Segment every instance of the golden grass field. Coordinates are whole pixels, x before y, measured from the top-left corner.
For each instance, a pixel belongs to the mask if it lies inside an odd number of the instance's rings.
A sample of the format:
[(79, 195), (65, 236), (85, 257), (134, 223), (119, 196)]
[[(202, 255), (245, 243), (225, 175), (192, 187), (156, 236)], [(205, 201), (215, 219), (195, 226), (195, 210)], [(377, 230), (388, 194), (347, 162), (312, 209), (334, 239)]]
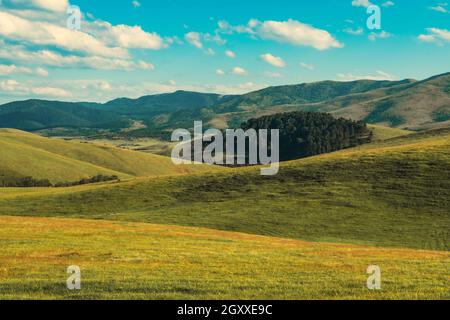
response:
[[(15, 298), (62, 299), (249, 299), (450, 299), (450, 290), (448, 285), (450, 257), (448, 252), (402, 249), (391, 249), (327, 243), (315, 243), (206, 229), (136, 223), (49, 218), (0, 217), (0, 295), (2, 299)], [(378, 265), (382, 270), (382, 291), (369, 291), (366, 286), (366, 270), (369, 265)], [(66, 289), (67, 269), (69, 265), (77, 265), (81, 268), (82, 288), (77, 293)]]

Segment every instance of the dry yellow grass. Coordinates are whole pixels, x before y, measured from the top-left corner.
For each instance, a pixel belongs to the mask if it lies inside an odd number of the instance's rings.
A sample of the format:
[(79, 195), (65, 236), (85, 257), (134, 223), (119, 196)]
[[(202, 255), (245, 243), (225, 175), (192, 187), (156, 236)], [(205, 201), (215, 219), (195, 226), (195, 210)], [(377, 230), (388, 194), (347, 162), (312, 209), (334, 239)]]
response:
[[(48, 218), (32, 218), (0, 217), (0, 298), (40, 299), (71, 298), (91, 299), (95, 298), (128, 299), (321, 299), (449, 299), (450, 295), (448, 282), (450, 257), (448, 252), (378, 248), (363, 246), (315, 243), (227, 232), (205, 229), (134, 223)], [(66, 268), (71, 265), (80, 265), (82, 274), (82, 289), (76, 293), (66, 289)], [(369, 265), (378, 265), (382, 270), (382, 291), (369, 291), (366, 286), (366, 270)]]

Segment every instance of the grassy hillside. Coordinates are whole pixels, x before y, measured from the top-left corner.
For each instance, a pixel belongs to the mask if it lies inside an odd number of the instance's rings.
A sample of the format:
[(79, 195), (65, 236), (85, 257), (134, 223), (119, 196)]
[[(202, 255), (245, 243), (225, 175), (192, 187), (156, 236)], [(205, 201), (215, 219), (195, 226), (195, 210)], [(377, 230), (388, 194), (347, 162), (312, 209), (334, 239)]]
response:
[(258, 108), (289, 104), (300, 104), (321, 102), (331, 100), (335, 98), (382, 88), (395, 86), (401, 84), (413, 82), (409, 80), (401, 81), (381, 81), (359, 80), (348, 82), (325, 81), (295, 85), (279, 86), (271, 87), (236, 97), (216, 107), (217, 110), (226, 112), (237, 111), (244, 107), (254, 106)]
[(55, 182), (73, 181), (94, 176), (98, 174), (109, 175), (116, 175), (122, 178), (129, 178), (133, 176), (160, 176), (220, 170), (209, 166), (174, 166), (170, 158), (112, 147), (101, 146), (93, 144), (44, 138), (33, 134), (11, 129), (0, 129), (0, 145), (2, 152), (0, 156), (0, 175), (8, 177), (16, 177), (30, 176), (41, 179), (45, 178)]
[(376, 125), (368, 125), (368, 127), (373, 133), (373, 141), (376, 142), (382, 141), (395, 138), (404, 136), (409, 135), (415, 133), (412, 131), (405, 130)]
[(338, 117), (350, 118), (354, 120), (362, 120), (368, 123), (395, 128), (419, 130), (450, 127), (450, 72), (421, 81), (406, 80), (395, 82), (359, 81), (346, 83), (329, 81), (309, 84), (268, 88), (236, 98), (216, 108), (218, 114), (212, 119), (211, 123), (227, 124), (233, 126), (253, 117), (281, 112), (300, 111), (326, 112)]
[[(204, 229), (116, 222), (61, 219), (0, 217), (0, 299), (237, 299), (448, 299), (450, 295), (448, 284), (448, 267), (450, 256), (444, 252), (403, 249), (390, 249), (361, 246), (312, 243)], [(374, 263), (382, 268), (382, 291), (372, 292), (366, 289), (366, 268)], [(66, 289), (67, 269), (71, 265), (81, 266), (81, 291), (73, 292)]]
[(119, 184), (107, 184), (96, 188), (80, 187), (58, 191), (50, 189), (36, 189), (25, 194), (19, 189), (16, 195), (13, 190), (4, 195), (0, 191), (0, 214), (35, 216), (57, 216), (134, 221), (202, 227), (314, 241), (334, 242), (429, 249), (448, 250), (450, 242), (450, 218), (448, 209), (450, 205), (450, 130), (441, 130), (428, 133), (409, 135), (374, 144), (283, 164), (278, 175), (273, 177), (261, 177), (257, 168), (236, 169), (227, 173), (152, 179), (140, 179)]
[(316, 106), (318, 111), (330, 112), (336, 116), (351, 117), (352, 119), (363, 120), (369, 123), (404, 129), (419, 130), (443, 127), (448, 127), (450, 123), (450, 72), (421, 81), (385, 88), (370, 91), (338, 98), (333, 101), (329, 101)]

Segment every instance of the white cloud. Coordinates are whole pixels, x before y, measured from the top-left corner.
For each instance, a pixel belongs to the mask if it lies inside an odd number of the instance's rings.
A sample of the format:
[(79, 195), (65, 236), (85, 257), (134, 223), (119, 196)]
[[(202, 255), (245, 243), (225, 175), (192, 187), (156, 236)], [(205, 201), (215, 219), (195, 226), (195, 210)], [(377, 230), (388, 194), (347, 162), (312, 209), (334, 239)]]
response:
[(418, 36), (418, 39), (423, 42), (431, 42), (441, 44), (445, 42), (450, 42), (450, 31), (445, 29), (433, 28), (427, 28), (428, 34), (422, 34)]
[(302, 62), (301, 61), (300, 66), (306, 69), (311, 70), (311, 71), (315, 69), (315, 66), (313, 64), (309, 64)]
[(154, 70), (155, 68), (156, 67), (152, 64), (144, 61), (137, 61), (139, 62), (135, 63), (136, 69), (147, 70)]
[(205, 34), (201, 34), (201, 35), (205, 41), (209, 42), (213, 42), (220, 46), (226, 44), (227, 41), (221, 38), (222, 37), (218, 34), (216, 34), (212, 35), (208, 33), (203, 33)]
[(227, 57), (231, 58), (235, 58), (236, 56), (236, 55), (233, 51), (229, 50), (228, 49), (225, 53)]
[(366, 8), (372, 5), (372, 3), (368, 0), (353, 0), (352, 2), (352, 6), (359, 7), (366, 7)]
[(242, 75), (240, 76), (247, 75), (247, 71), (244, 69), (240, 67), (235, 67), (234, 69), (233, 67), (232, 73), (236, 75)]
[(47, 77), (48, 75), (48, 71), (40, 67), (35, 69), (30, 68), (26, 67), (22, 67), (14, 65), (6, 65), (0, 64), (0, 76), (4, 76), (14, 74), (22, 74), (37, 75), (43, 77)]
[(246, 25), (234, 26), (223, 20), (218, 23), (219, 29), (216, 31), (227, 34), (238, 33), (243, 33), (250, 34), (252, 38), (260, 38), (266, 40), (272, 40), (297, 46), (309, 46), (319, 50), (326, 50), (332, 48), (342, 48), (344, 45), (335, 39), (328, 31), (316, 28), (310, 25), (302, 23), (296, 20), (290, 19), (286, 21), (267, 21), (261, 22), (256, 19), (251, 19)]
[(0, 92), (4, 91), (3, 92), (7, 94), (18, 95), (37, 95), (46, 97), (67, 98), (72, 97), (72, 93), (64, 89), (50, 86), (37, 86), (33, 84), (25, 83), (20, 83), (14, 80), (8, 79), (9, 80), (0, 81)]
[(357, 36), (365, 34), (364, 33), (364, 32), (363, 28), (359, 27), (357, 29), (347, 28), (343, 30), (346, 33), (353, 35), (357, 35)]
[(369, 34), (368, 39), (372, 41), (374, 41), (378, 39), (386, 39), (392, 37), (392, 34), (383, 30), (379, 33), (377, 33), (373, 32)]
[(382, 6), (386, 7), (390, 7), (395, 5), (396, 4), (392, 1), (387, 1), (383, 3)]
[(418, 39), (423, 42), (428, 42), (433, 43), (431, 42), (436, 42), (437, 38), (433, 35), (426, 35), (422, 34), (418, 36)]
[(251, 19), (248, 23), (247, 25), (232, 26), (230, 23), (224, 20), (219, 21), (218, 24), (219, 29), (218, 32), (228, 34), (238, 33), (241, 34), (245, 33), (250, 34), (255, 34), (254, 28), (260, 23), (259, 21), (255, 19)]
[(60, 88), (50, 87), (33, 87), (29, 90), (34, 94), (42, 96), (59, 97), (63, 97), (65, 98), (70, 97), (73, 95), (71, 93), (65, 90)]
[(49, 74), (47, 70), (43, 68), (39, 67), (37, 69), (36, 67), (36, 71), (35, 69), (36, 74), (42, 77), (47, 77)]
[(8, 45), (0, 46), (0, 58), (6, 59), (12, 61), (29, 64), (42, 65), (65, 68), (86, 68), (104, 70), (126, 70), (128, 71), (137, 69), (150, 70), (154, 69), (154, 66), (150, 63), (142, 61), (138, 61), (100, 57), (96, 56), (86, 56), (86, 57), (71, 55), (62, 55), (48, 50), (28, 51), (25, 47), (17, 45), (12, 46)]
[(137, 8), (141, 6), (141, 3), (139, 1), (135, 0), (133, 1), (132, 2), (133, 7)]
[(215, 51), (211, 48), (209, 48), (204, 52), (208, 55), (215, 55)]
[(221, 76), (225, 75), (225, 72), (221, 69), (217, 69), (216, 72), (217, 75)]
[(197, 32), (190, 32), (185, 35), (185, 37), (186, 41), (192, 45), (199, 49), (201, 49), (203, 48), (203, 44), (201, 40), (201, 34)]
[(443, 13), (449, 13), (449, 10), (446, 8), (447, 4), (448, 3), (442, 3), (436, 6), (433, 6), (429, 7), (429, 9), (435, 11)]
[(101, 26), (97, 35), (104, 41), (110, 45), (117, 46), (124, 48), (135, 48), (159, 50), (168, 46), (161, 37), (161, 36), (154, 32), (152, 33), (144, 31), (140, 26), (136, 26), (120, 25), (114, 26), (106, 22), (94, 22)]
[(17, 90), (20, 86), (20, 85), (17, 81), (9, 79), (1, 81), (0, 82), (0, 90), (3, 91), (13, 91)]
[(383, 71), (379, 70), (380, 71), (376, 71), (376, 74), (370, 75), (354, 75), (351, 73), (342, 74), (342, 73), (337, 75), (339, 81), (346, 81), (367, 80), (372, 80), (383, 81), (385, 80), (392, 81), (396, 80), (395, 76), (389, 74)]
[(212, 35), (208, 33), (190, 32), (186, 34), (185, 35), (185, 40), (189, 43), (195, 47), (201, 50), (204, 46), (203, 42), (213, 42), (217, 44), (218, 45), (223, 45), (227, 42), (219, 36), (221, 35), (215, 34), (217, 35)]
[(0, 3), (7, 8), (11, 8), (14, 9), (18, 8), (23, 9), (37, 9), (49, 11), (54, 12), (65, 12), (69, 4), (69, 0), (2, 0)]
[(274, 40), (278, 42), (287, 43), (298, 46), (310, 46), (318, 50), (326, 50), (332, 48), (340, 48), (344, 45), (334, 38), (333, 38), (329, 32), (319, 29), (313, 27), (295, 20), (290, 19), (287, 21), (282, 22), (276, 21), (266, 21), (257, 27), (259, 35), (264, 39)]
[(273, 56), (272, 54), (268, 53), (261, 55), (261, 59), (262, 59), (266, 62), (276, 67), (282, 68), (286, 66), (286, 64), (282, 58), (280, 57)]
[(116, 47), (109, 47), (89, 34), (73, 30), (45, 22), (37, 22), (28, 20), (9, 13), (0, 11), (0, 36), (17, 41), (25, 42), (36, 45), (53, 46), (66, 50), (81, 53), (109, 57), (129, 58), (129, 54), (125, 49)]

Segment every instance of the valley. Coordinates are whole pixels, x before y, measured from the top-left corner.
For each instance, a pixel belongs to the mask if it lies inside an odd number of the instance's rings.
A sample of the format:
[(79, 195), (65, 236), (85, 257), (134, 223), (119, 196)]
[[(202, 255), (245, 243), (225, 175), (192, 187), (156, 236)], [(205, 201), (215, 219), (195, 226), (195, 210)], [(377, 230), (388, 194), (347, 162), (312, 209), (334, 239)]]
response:
[[(237, 299), (436, 299), (449, 299), (448, 275), (450, 234), (450, 129), (441, 121), (412, 130), (383, 120), (386, 109), (379, 113), (379, 120), (368, 124), (371, 140), (359, 145), (349, 145), (340, 150), (281, 162), (278, 175), (260, 176), (261, 166), (230, 168), (207, 165), (174, 165), (168, 156), (175, 145), (166, 141), (165, 135), (152, 135), (151, 130), (169, 133), (172, 126), (186, 124), (190, 119), (185, 112), (197, 117), (199, 110), (211, 124), (239, 123), (249, 116), (268, 115), (297, 110), (321, 110), (323, 96), (310, 96), (300, 91), (304, 98), (285, 108), (258, 94), (242, 97), (207, 96), (205, 104), (215, 112), (188, 107), (166, 117), (169, 121), (153, 127), (144, 119), (145, 127), (130, 121), (131, 130), (110, 127), (100, 134), (96, 124), (70, 129), (53, 131), (57, 137), (46, 137), (41, 125), (18, 126), (41, 135), (15, 129), (0, 129), (1, 179), (47, 179), (53, 184), (87, 180), (98, 175), (117, 176), (117, 180), (63, 187), (0, 187), (0, 298), (39, 299)], [(346, 100), (370, 96), (372, 102), (359, 107), (359, 113), (379, 97), (383, 99), (414, 90), (423, 85), (414, 81), (397, 82), (366, 82), (349, 84), (328, 93), (327, 110), (334, 114), (347, 115), (344, 108), (332, 109)], [(383, 286), (381, 291), (370, 291), (365, 287), (367, 265), (377, 264), (383, 269)], [(71, 265), (80, 266), (83, 277), (82, 291), (68, 291), (65, 286), (66, 268)], [(173, 95), (149, 99), (166, 99), (159, 112), (166, 112)], [(296, 97), (290, 90), (308, 90), (309, 88), (284, 88), (290, 97)], [(276, 102), (287, 103), (281, 96), (277, 96)], [(90, 103), (87, 108), (105, 108)], [(122, 105), (123, 100), (118, 100), (110, 105)], [(12, 117), (3, 117), (0, 110), (0, 122)], [(119, 122), (128, 120), (121, 113)], [(203, 95), (193, 94), (197, 98), (205, 99)], [(109, 115), (100, 121), (114, 119)]]

